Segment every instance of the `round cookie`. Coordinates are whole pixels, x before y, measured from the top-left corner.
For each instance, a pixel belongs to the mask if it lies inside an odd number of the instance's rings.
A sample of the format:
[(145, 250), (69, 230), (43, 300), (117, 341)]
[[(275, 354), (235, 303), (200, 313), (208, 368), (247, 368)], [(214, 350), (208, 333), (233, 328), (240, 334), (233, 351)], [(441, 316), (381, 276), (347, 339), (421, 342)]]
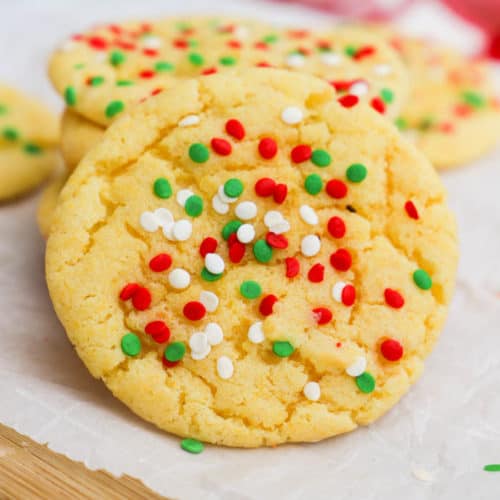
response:
[(27, 192), (41, 183), (55, 167), (58, 161), (56, 147), (58, 140), (58, 125), (56, 117), (37, 101), (7, 86), (0, 84), (0, 200), (11, 198)]
[(432, 165), (384, 119), (365, 106), (341, 107), (331, 86), (311, 76), (268, 69), (254, 69), (235, 75), (216, 75), (188, 81), (143, 103), (107, 130), (102, 141), (84, 158), (63, 189), (47, 245), (46, 262), (48, 287), (57, 313), (75, 349), (94, 377), (102, 379), (115, 396), (143, 418), (170, 432), (218, 444), (247, 447), (323, 439), (372, 422), (394, 405), (416, 379), (442, 328), (453, 288), (458, 253), (454, 219), (447, 206), (445, 191)]
[(44, 239), (48, 237), (55, 212), (59, 195), (68, 177), (67, 172), (58, 172), (48, 183), (42, 192), (38, 205), (37, 212), (37, 221), (40, 232)]
[(49, 74), (56, 89), (65, 99), (67, 107), (95, 123), (106, 127), (118, 116), (146, 98), (172, 86), (177, 79), (256, 66), (271, 66), (311, 73), (326, 79), (342, 93), (353, 94), (346, 97), (346, 103), (352, 103), (361, 97), (381, 112), (396, 116), (407, 95), (408, 81), (406, 71), (395, 52), (383, 39), (364, 32), (360, 29), (350, 28), (316, 34), (305, 30), (276, 29), (259, 22), (227, 20), (219, 21), (209, 18), (186, 20), (170, 18), (147, 24), (137, 22), (99, 27), (87, 33), (76, 35), (57, 50), (50, 60)]

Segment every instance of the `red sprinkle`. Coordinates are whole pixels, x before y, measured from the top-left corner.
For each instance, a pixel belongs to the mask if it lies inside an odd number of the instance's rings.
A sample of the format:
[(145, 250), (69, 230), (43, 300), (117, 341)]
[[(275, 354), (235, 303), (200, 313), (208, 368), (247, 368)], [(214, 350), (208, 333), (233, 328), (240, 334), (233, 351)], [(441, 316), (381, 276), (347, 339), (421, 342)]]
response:
[(292, 149), (291, 154), (291, 158), (293, 162), (297, 163), (301, 163), (306, 161), (310, 159), (312, 154), (312, 150), (310, 146), (301, 144), (301, 145), (296, 146)]
[(238, 140), (242, 140), (243, 139), (245, 135), (245, 131), (244, 127), (241, 122), (235, 119), (231, 119), (226, 122), (225, 127), (226, 132), (233, 137)]
[(276, 184), (273, 194), (274, 201), (279, 204), (281, 204), (285, 201), (288, 191), (287, 185), (282, 183), (278, 184)]
[(144, 79), (148, 79), (152, 78), (155, 74), (155, 72), (151, 70), (144, 70), (139, 73), (139, 77)]
[(313, 313), (315, 318), (318, 325), (321, 325), (329, 323), (332, 319), (333, 316), (331, 311), (327, 308), (323, 307), (319, 307), (312, 310)]
[(107, 41), (103, 38), (101, 37), (95, 36), (89, 38), (88, 41), (89, 46), (96, 50), (106, 50), (108, 45)]
[(419, 218), (419, 214), (416, 207), (412, 201), (408, 200), (405, 204), (405, 209), (406, 211), (408, 216), (413, 219), (418, 220)]
[(129, 299), (136, 293), (140, 286), (136, 283), (128, 283), (128, 284), (124, 286), (119, 295), (120, 299), (125, 301)]
[(346, 184), (342, 181), (338, 179), (331, 179), (326, 185), (326, 190), (327, 194), (333, 198), (338, 199), (344, 198), (347, 194), (348, 189)]
[(232, 147), (230, 143), (226, 140), (221, 138), (213, 138), (211, 141), (211, 146), (214, 151), (218, 154), (222, 156), (226, 156), (230, 155), (232, 151)]
[(276, 183), (273, 179), (269, 178), (261, 178), (256, 182), (255, 187), (255, 191), (258, 196), (264, 197), (268, 197), (273, 195)]
[(344, 222), (339, 216), (334, 216), (329, 219), (327, 227), (329, 232), (333, 238), (341, 238), (345, 235), (346, 231), (346, 227)]
[(204, 257), (209, 253), (213, 253), (216, 251), (218, 243), (216, 239), (212, 237), (206, 237), (201, 243), (200, 245), (199, 252), (202, 257)]
[(338, 99), (338, 101), (343, 107), (350, 108), (358, 104), (359, 100), (358, 96), (350, 94), (346, 94), (348, 95), (343, 96)]
[(374, 97), (371, 101), (370, 103), (373, 109), (382, 114), (384, 114), (386, 110), (386, 107), (384, 101), (379, 97)]
[(216, 67), (210, 67), (201, 71), (201, 75), (208, 75), (217, 73), (217, 71), (218, 71)]
[(196, 301), (193, 301), (186, 303), (183, 309), (183, 313), (186, 318), (192, 321), (196, 321), (200, 320), (204, 317), (206, 313), (206, 309), (204, 305), (200, 302)]
[(187, 40), (183, 39), (177, 39), (173, 41), (174, 48), (175, 47), (180, 49), (184, 49), (188, 47), (189, 45)]
[(115, 34), (119, 34), (122, 32), (122, 28), (118, 25), (114, 24), (110, 24), (109, 26), (108, 24), (108, 30)]
[(259, 308), (260, 313), (264, 316), (268, 316), (272, 314), (274, 305), (278, 300), (278, 299), (275, 295), (271, 294), (266, 296), (262, 299), (260, 303)]
[(398, 341), (394, 339), (388, 339), (381, 343), (380, 349), (382, 354), (384, 358), (390, 361), (398, 361), (403, 355), (403, 348), (402, 344)]
[(163, 366), (167, 368), (171, 368), (177, 366), (180, 362), (181, 361), (177, 361), (173, 362), (168, 360), (163, 356), (161, 357)]
[(359, 48), (356, 52), (353, 57), (353, 59), (358, 60), (362, 59), (363, 58), (374, 54), (376, 50), (375, 47), (371, 46), (366, 46)]
[(276, 234), (272, 232), (268, 232), (266, 236), (266, 241), (271, 247), (279, 249), (284, 249), (288, 247), (288, 241), (286, 237), (284, 235), (280, 234)]
[(151, 96), (153, 96), (157, 95), (163, 91), (163, 88), (156, 88), (151, 91)]
[(339, 80), (335, 81), (331, 81), (330, 84), (338, 91), (347, 91), (352, 84), (353, 82), (350, 80)]
[(115, 45), (124, 50), (131, 51), (131, 50), (135, 50), (136, 46), (134, 43), (122, 40), (118, 40), (114, 42)]
[(158, 343), (164, 343), (168, 341), (170, 337), (170, 330), (166, 324), (162, 321), (158, 320), (154, 321), (148, 323), (145, 327), (145, 332), (149, 335), (151, 335), (154, 340)]
[(347, 306), (351, 306), (354, 304), (356, 296), (356, 292), (354, 286), (349, 284), (343, 288), (341, 296), (342, 303)]
[(269, 63), (265, 61), (261, 61), (256, 64), (257, 67), (269, 68), (273, 66)]
[[(228, 253), (230, 261), (234, 263), (240, 263), (243, 258), (244, 257), (246, 248), (244, 244), (238, 241), (234, 241), (229, 247), (229, 251)], [(236, 239), (236, 233), (233, 233), (235, 237)]]
[(292, 278), (298, 275), (300, 271), (300, 264), (298, 260), (293, 257), (289, 257), (285, 259), (286, 271), (286, 277), (291, 278)]
[(255, 48), (263, 50), (267, 50), (269, 48), (267, 44), (264, 42), (256, 42), (254, 45)]
[(155, 272), (161, 272), (167, 270), (171, 266), (172, 262), (172, 257), (168, 254), (164, 253), (160, 253), (154, 257), (150, 260), (149, 265), (150, 269)]
[(148, 289), (144, 287), (139, 286), (135, 292), (132, 297), (132, 303), (135, 309), (142, 311), (146, 309), (150, 306), (151, 302), (151, 295)]
[(237, 238), (237, 236), (236, 232), (232, 232), (228, 238), (227, 242), (228, 246), (230, 246), (239, 241)]
[(400, 293), (395, 290), (389, 288), (385, 288), (384, 295), (386, 303), (390, 306), (394, 308), (398, 309), (402, 308), (405, 302), (403, 297)]
[(323, 281), (324, 277), (325, 268), (322, 264), (318, 263), (312, 266), (308, 273), (308, 280), (314, 283), (319, 283)]
[(155, 49), (150, 48), (146, 48), (144, 49), (143, 50), (143, 54), (150, 57), (154, 57), (158, 56), (158, 51)]
[(459, 105), (455, 106), (454, 113), (457, 116), (462, 117), (466, 117), (472, 114), (473, 110), (474, 109), (470, 106), (466, 104), (457, 104)]
[(341, 342), (337, 342), (336, 345), (337, 348), (341, 348), (342, 347), (342, 343)]
[(227, 43), (228, 46), (232, 48), (238, 49), (242, 47), (242, 45), (240, 41), (236, 40), (229, 40)]
[(259, 152), (261, 156), (265, 159), (270, 159), (274, 157), (277, 153), (278, 148), (276, 142), (271, 138), (266, 137), (260, 140), (258, 147)]
[(352, 264), (352, 259), (351, 255), (348, 250), (341, 248), (331, 254), (330, 259), (331, 264), (336, 270), (341, 271), (345, 271), (349, 270)]

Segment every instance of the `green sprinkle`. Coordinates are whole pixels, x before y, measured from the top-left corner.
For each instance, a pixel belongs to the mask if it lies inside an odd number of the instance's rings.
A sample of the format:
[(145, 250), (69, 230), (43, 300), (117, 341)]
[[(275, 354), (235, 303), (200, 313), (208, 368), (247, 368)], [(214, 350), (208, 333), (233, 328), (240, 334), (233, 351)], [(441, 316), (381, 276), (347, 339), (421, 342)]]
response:
[(86, 64), (80, 63), (73, 65), (74, 69), (78, 69), (79, 70), (84, 68)]
[(199, 44), (199, 42), (195, 39), (189, 39), (188, 41), (188, 45), (193, 48), (198, 46)]
[(295, 350), (292, 344), (288, 341), (275, 341), (272, 348), (273, 352), (278, 356), (283, 358), (291, 356)]
[(424, 131), (429, 129), (433, 126), (434, 120), (434, 118), (429, 116), (424, 118), (419, 122), (418, 127), (419, 129)]
[(18, 130), (11, 127), (7, 127), (3, 129), (2, 134), (3, 138), (6, 140), (11, 141), (15, 141), (19, 138), (19, 134)]
[(153, 190), (156, 196), (160, 198), (166, 199), (172, 197), (172, 189), (171, 185), (167, 179), (163, 178), (157, 178), (153, 185)]
[(195, 66), (200, 66), (204, 64), (204, 59), (202, 55), (198, 53), (194, 52), (193, 52), (189, 54), (188, 53), (188, 58), (189, 62)]
[(380, 96), (381, 98), (384, 102), (389, 104), (393, 102), (394, 98), (394, 94), (392, 90), (388, 88), (382, 88), (380, 92)]
[(172, 342), (165, 348), (164, 355), (165, 359), (171, 362), (176, 362), (181, 360), (184, 356), (186, 351), (186, 345), (182, 342)]
[(185, 207), (185, 211), (189, 216), (193, 217), (197, 217), (202, 214), (203, 208), (203, 201), (201, 197), (197, 195), (192, 195), (186, 200)]
[(430, 276), (425, 270), (421, 269), (417, 269), (413, 274), (413, 279), (415, 283), (420, 289), (425, 290), (429, 290), (432, 286), (432, 280)]
[(262, 38), (262, 42), (269, 44), (277, 42), (279, 38), (278, 37), (276, 34), (270, 34), (268, 35), (267, 35)]
[(317, 174), (311, 174), (306, 177), (304, 184), (304, 187), (307, 192), (312, 195), (316, 195), (317, 194), (322, 190), (323, 184), (321, 177)]
[(95, 76), (91, 78), (89, 83), (90, 83), (91, 86), (98, 86), (104, 83), (105, 80), (104, 77), (100, 76)]
[(357, 48), (351, 45), (349, 45), (344, 48), (344, 53), (349, 56), (352, 57), (356, 54), (357, 50)]
[(399, 130), (403, 131), (408, 129), (408, 124), (406, 120), (402, 117), (397, 117), (394, 123)]
[(132, 333), (127, 333), (122, 337), (121, 342), (121, 348), (123, 353), (129, 356), (136, 356), (140, 353), (141, 349), (141, 342), (139, 338), (136, 334)]
[(189, 23), (182, 21), (176, 24), (177, 29), (182, 32), (187, 31), (191, 29), (191, 25)]
[(331, 161), (331, 155), (326, 151), (321, 149), (317, 149), (312, 152), (311, 159), (312, 163), (319, 167), (326, 167), (330, 165)]
[(270, 261), (272, 257), (272, 252), (273, 254), (272, 247), (264, 240), (259, 240), (255, 242), (253, 248), (253, 252), (256, 260), (262, 263), (266, 263)]
[(23, 147), (24, 150), (27, 154), (36, 155), (40, 154), (42, 152), (42, 148), (36, 144), (32, 143), (26, 143)]
[(483, 467), (483, 470), (489, 472), (500, 472), (500, 464), (488, 464)]
[(206, 162), (209, 158), (209, 151), (207, 147), (203, 144), (199, 143), (193, 143), (189, 148), (189, 155), (192, 161), (198, 163), (202, 163)]
[(372, 393), (375, 388), (375, 379), (369, 372), (365, 372), (355, 378), (356, 384), (361, 392), (366, 393)]
[(2, 104), (0, 104), (0, 116), (7, 114), (8, 110), (7, 106), (6, 106)]
[(237, 63), (237, 59), (235, 57), (229, 56), (224, 56), (219, 59), (219, 63), (225, 66), (232, 66), (236, 64)]
[(204, 451), (204, 444), (196, 439), (186, 438), (181, 441), (181, 447), (183, 450), (193, 454), (199, 454)]
[(68, 106), (74, 106), (76, 103), (77, 97), (75, 88), (72, 86), (68, 86), (65, 90), (64, 95), (65, 101)]
[(249, 299), (253, 299), (257, 298), (261, 295), (262, 291), (260, 284), (255, 281), (251, 280), (247, 280), (242, 283), (240, 287), (240, 292), (242, 296)]
[(228, 240), (231, 234), (235, 233), (239, 228), (242, 224), (242, 222), (238, 220), (232, 220), (225, 225), (222, 230), (222, 236), (224, 240)]
[(475, 108), (480, 108), (485, 106), (487, 101), (486, 102), (486, 98), (477, 92), (471, 91), (464, 91), (462, 94), (462, 100), (467, 104)]
[(346, 171), (346, 176), (349, 181), (356, 183), (360, 183), (366, 178), (367, 174), (367, 168), (363, 164), (357, 163), (349, 166)]
[(226, 196), (235, 198), (240, 196), (242, 193), (244, 188), (243, 184), (240, 180), (236, 178), (232, 178), (225, 182), (224, 187), (224, 192)]
[(213, 282), (219, 280), (223, 275), (223, 273), (218, 274), (214, 274), (209, 271), (204, 267), (201, 272), (201, 275), (202, 279), (208, 282)]
[(157, 61), (154, 67), (156, 72), (166, 72), (173, 71), (174, 67), (174, 65), (168, 62), (164, 61)]
[(118, 80), (116, 83), (117, 86), (130, 86), (134, 85), (134, 82), (130, 80)]
[(107, 118), (111, 118), (118, 114), (124, 110), (124, 104), (122, 101), (116, 100), (118, 101), (111, 101), (107, 106), (105, 110), (105, 114)]
[(110, 55), (109, 60), (110, 64), (116, 67), (120, 65), (124, 62), (126, 58), (124, 53), (120, 51), (112, 51)]

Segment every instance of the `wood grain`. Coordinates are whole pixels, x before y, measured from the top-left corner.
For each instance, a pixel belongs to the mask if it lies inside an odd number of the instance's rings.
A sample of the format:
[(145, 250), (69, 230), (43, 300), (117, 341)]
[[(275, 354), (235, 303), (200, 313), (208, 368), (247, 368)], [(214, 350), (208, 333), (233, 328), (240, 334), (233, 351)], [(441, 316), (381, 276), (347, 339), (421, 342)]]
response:
[(22, 500), (37, 499), (113, 499), (161, 499), (165, 498), (147, 488), (138, 480), (125, 475), (118, 479), (103, 471), (90, 471), (81, 463), (75, 462), (60, 454), (53, 452), (43, 445), (39, 444), (7, 427), (0, 424), (0, 499), (18, 499)]

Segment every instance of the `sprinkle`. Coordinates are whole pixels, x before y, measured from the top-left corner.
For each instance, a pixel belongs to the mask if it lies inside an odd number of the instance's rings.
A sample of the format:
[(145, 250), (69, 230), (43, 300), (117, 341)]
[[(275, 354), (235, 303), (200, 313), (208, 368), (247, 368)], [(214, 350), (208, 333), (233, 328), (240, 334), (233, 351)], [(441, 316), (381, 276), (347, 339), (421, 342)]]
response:
[(369, 102), (373, 109), (382, 114), (385, 113), (386, 107), (384, 101), (379, 97), (375, 97)]
[(186, 201), (184, 208), (187, 214), (192, 217), (197, 217), (202, 214), (203, 208), (203, 201), (201, 197), (197, 195), (191, 195)]
[(321, 243), (319, 237), (316, 235), (311, 234), (304, 237), (301, 242), (301, 251), (304, 256), (309, 257), (316, 256), (314, 255), (318, 254), (321, 248)]
[(11, 127), (7, 127), (3, 129), (2, 134), (3, 138), (6, 140), (10, 141), (14, 141), (18, 140), (20, 135), (17, 129)]
[(242, 140), (245, 136), (245, 131), (244, 127), (241, 122), (235, 119), (231, 119), (226, 122), (225, 127), (226, 132), (231, 136), (238, 140)]
[(207, 253), (204, 260), (205, 264), (205, 267), (210, 273), (215, 274), (220, 274), (224, 272), (225, 266), (224, 260), (218, 254), (214, 253)]
[(165, 199), (169, 199), (172, 195), (172, 188), (168, 180), (161, 177), (156, 179), (153, 185), (153, 190), (155, 195), (160, 198)]
[(125, 61), (126, 57), (124, 53), (120, 51), (113, 51), (110, 53), (109, 60), (110, 64), (116, 67), (120, 65)]
[(389, 361), (398, 361), (403, 355), (403, 348), (402, 344), (398, 341), (394, 339), (388, 339), (382, 342), (380, 346), (380, 350), (384, 358)]
[[(205, 332), (197, 332), (192, 334), (189, 340), (189, 346), (191, 350), (199, 355), (204, 354), (203, 357), (206, 357), (210, 351), (210, 347), (208, 342), (208, 338)], [(198, 356), (197, 359), (201, 359)]]
[(213, 253), (216, 251), (218, 243), (216, 239), (212, 237), (208, 237), (204, 239), (200, 245), (200, 249), (199, 250), (201, 256), (204, 257), (209, 253)]
[(191, 64), (195, 66), (200, 66), (204, 64), (204, 57), (200, 54), (195, 52), (191, 52), (193, 53), (188, 54), (188, 59)]
[(336, 53), (332, 52), (326, 52), (321, 55), (321, 59), (322, 63), (328, 66), (336, 66), (340, 64), (342, 60), (342, 56)]
[(223, 203), (233, 203), (237, 201), (237, 197), (231, 197), (226, 194), (224, 189), (224, 185), (220, 185), (218, 189), (217, 195), (219, 198)]
[(482, 95), (477, 92), (471, 91), (464, 91), (462, 94), (462, 98), (465, 103), (475, 108), (480, 108), (486, 105), (486, 100)]
[(125, 301), (130, 299), (136, 292), (139, 288), (139, 285), (136, 283), (128, 283), (128, 284), (124, 286), (120, 292), (119, 297), (120, 299)]
[(340, 248), (330, 255), (330, 262), (333, 268), (339, 271), (345, 271), (349, 270), (352, 264), (352, 258), (350, 253), (347, 249)]
[[(271, 138), (264, 138), (259, 141), (258, 150), (261, 156), (265, 159), (271, 159), (276, 156), (278, 149), (277, 143)], [(264, 194), (260, 196), (265, 196)]]
[(222, 138), (214, 138), (212, 139), (211, 140), (211, 146), (214, 151), (218, 154), (222, 156), (226, 156), (230, 155), (232, 151), (232, 147), (230, 143), (226, 140)]
[(176, 289), (183, 289), (187, 288), (190, 284), (191, 279), (189, 273), (185, 270), (181, 268), (175, 268), (170, 272), (168, 276), (168, 280), (171, 286)]
[(302, 205), (299, 209), (300, 216), (304, 222), (305, 222), (310, 225), (314, 225), (318, 224), (319, 220), (319, 219), (314, 209), (308, 205)]
[(319, 307), (312, 310), (313, 314), (316, 321), (318, 325), (323, 325), (329, 323), (332, 319), (333, 316), (331, 311), (327, 308), (323, 307)]
[(304, 114), (302, 110), (298, 107), (293, 106), (289, 106), (282, 111), (281, 118), (284, 123), (292, 125), (300, 123), (304, 119)]
[(276, 185), (273, 194), (273, 198), (276, 203), (281, 204), (284, 202), (287, 196), (288, 192), (288, 188), (286, 184), (280, 183)]
[(185, 241), (191, 237), (192, 233), (192, 225), (190, 221), (184, 219), (176, 222), (173, 227), (173, 235), (175, 240), (180, 241)]
[(298, 68), (304, 66), (305, 62), (305, 57), (301, 54), (295, 53), (291, 53), (293, 54), (288, 55), (285, 61), (285, 63), (288, 67), (293, 68)]
[(240, 179), (232, 178), (225, 182), (224, 187), (224, 191), (225, 195), (232, 198), (236, 198), (240, 196), (243, 192), (244, 188), (243, 184)]
[(259, 283), (252, 280), (248, 280), (243, 282), (240, 286), (240, 292), (243, 297), (250, 299), (254, 299), (259, 297), (262, 293), (262, 289)]
[(359, 60), (372, 55), (376, 52), (376, 48), (372, 46), (369, 45), (358, 48), (353, 55), (354, 60)]
[(266, 236), (266, 241), (272, 248), (283, 249), (287, 248), (288, 246), (288, 241), (286, 237), (280, 234), (277, 234), (272, 232), (268, 232)]
[(201, 272), (201, 275), (202, 279), (208, 282), (213, 282), (218, 280), (224, 275), (220, 274), (213, 274), (211, 273), (204, 267)]
[(217, 308), (219, 304), (219, 300), (218, 296), (214, 293), (209, 291), (202, 291), (200, 294), (200, 299), (199, 297), (200, 302), (204, 305), (205, 309), (209, 312), (214, 312)]
[(331, 155), (326, 151), (321, 149), (317, 149), (313, 151), (311, 155), (311, 159), (312, 163), (321, 168), (329, 166), (331, 163)]
[(346, 372), (349, 376), (354, 377), (356, 377), (360, 375), (365, 372), (367, 364), (366, 358), (363, 356), (358, 356), (354, 362), (346, 368)]
[(76, 89), (72, 86), (68, 86), (65, 90), (64, 94), (64, 98), (67, 105), (68, 106), (73, 106), (76, 104), (77, 98)]
[(341, 218), (337, 216), (333, 216), (328, 220), (327, 228), (331, 236), (335, 238), (341, 238), (345, 235), (346, 231), (346, 227), (344, 222)]
[(236, 234), (239, 241), (244, 244), (249, 243), (255, 238), (255, 230), (252, 224), (242, 224), (238, 229)]
[(217, 361), (217, 371), (220, 377), (225, 380), (232, 377), (234, 372), (234, 368), (233, 363), (229, 357), (225, 356), (220, 356)]
[(344, 282), (340, 281), (333, 285), (332, 290), (332, 295), (333, 299), (340, 303), (341, 303), (348, 307), (353, 305), (355, 301), (356, 296), (356, 292), (354, 286)]
[(172, 257), (168, 254), (164, 253), (160, 253), (154, 257), (149, 261), (149, 266), (152, 271), (157, 272), (162, 272), (166, 270), (171, 266), (172, 262)]
[(314, 264), (308, 272), (308, 278), (310, 282), (317, 283), (322, 282), (324, 278), (324, 274), (325, 268), (322, 264), (318, 263)]
[(259, 240), (254, 243), (253, 249), (253, 253), (257, 261), (262, 263), (266, 263), (270, 261), (272, 257), (272, 253), (273, 253), (272, 249), (265, 240)]
[(394, 94), (392, 90), (387, 88), (383, 88), (380, 92), (380, 96), (384, 103), (389, 104), (393, 102), (394, 98)]
[(413, 274), (413, 279), (415, 283), (420, 289), (425, 290), (429, 290), (432, 286), (432, 280), (430, 276), (425, 270), (421, 269), (417, 269)]
[(291, 158), (294, 163), (301, 163), (306, 161), (310, 159), (312, 155), (312, 151), (311, 147), (307, 145), (302, 144), (294, 147), (291, 152)]
[(369, 372), (365, 372), (355, 378), (356, 384), (361, 392), (366, 393), (372, 393), (375, 388), (375, 379)]
[(142, 45), (147, 48), (155, 49), (159, 49), (162, 45), (162, 41), (159, 37), (152, 35), (147, 35), (142, 38)]
[(107, 41), (103, 38), (96, 36), (92, 37), (90, 37), (87, 41), (90, 47), (96, 50), (103, 50), (107, 49), (108, 43), (107, 45)]
[(165, 359), (171, 362), (175, 362), (179, 361), (183, 358), (185, 354), (186, 348), (185, 344), (182, 342), (172, 342), (165, 348), (164, 355)]
[(209, 322), (205, 328), (205, 332), (208, 342), (211, 346), (220, 344), (224, 338), (223, 331), (219, 324), (214, 322)]
[(362, 96), (368, 93), (369, 87), (367, 82), (362, 80), (358, 80), (351, 84), (349, 88), (349, 93), (356, 96)]
[(122, 337), (121, 342), (121, 348), (124, 354), (133, 357), (138, 355), (141, 351), (141, 342), (139, 338), (136, 334), (132, 333), (127, 333)]
[(191, 160), (197, 163), (205, 163), (209, 158), (210, 154), (208, 148), (204, 144), (198, 143), (193, 143), (189, 148), (189, 156)]
[(405, 204), (405, 209), (408, 216), (413, 219), (418, 220), (419, 218), (419, 214), (417, 209), (415, 205), (412, 201), (408, 200)]
[(200, 117), (197, 115), (188, 115), (182, 119), (178, 122), (178, 126), (181, 127), (188, 127), (196, 125), (200, 123)]
[(500, 464), (488, 464), (483, 467), (483, 470), (489, 472), (500, 472)]
[(187, 438), (186, 438), (181, 441), (181, 448), (185, 451), (189, 453), (195, 454), (199, 454), (203, 452), (204, 451), (204, 447), (203, 443), (195, 439)]
[(396, 309), (398, 309), (402, 308), (405, 302), (403, 297), (400, 293), (395, 290), (388, 288), (387, 287), (384, 291), (384, 297), (387, 304), (392, 307)]
[(276, 185), (276, 183), (273, 179), (269, 178), (261, 178), (256, 182), (255, 187), (255, 191), (258, 196), (265, 197), (272, 196)]
[(254, 202), (250, 201), (245, 201), (238, 204), (235, 209), (235, 213), (238, 218), (244, 220), (249, 220), (255, 218), (257, 214), (257, 206)]
[(350, 108), (356, 105), (359, 101), (359, 97), (354, 95), (348, 94), (344, 96), (343, 96), (338, 99), (338, 101), (342, 106), (346, 108)]
[(168, 341), (171, 335), (170, 330), (166, 324), (162, 321), (153, 321), (148, 323), (145, 327), (145, 333), (152, 336), (153, 340), (158, 343), (164, 343)]
[(107, 105), (105, 110), (105, 114), (107, 118), (111, 118), (115, 116), (124, 110), (124, 103), (121, 101), (117, 100), (111, 102)]
[(402, 131), (406, 130), (408, 127), (408, 125), (407, 121), (403, 118), (401, 117), (397, 117), (399, 118), (396, 118), (395, 122), (394, 122), (397, 128)]
[(154, 215), (156, 219), (158, 222), (159, 226), (164, 226), (172, 224), (174, 220), (172, 213), (167, 209), (163, 207), (160, 207), (154, 211)]
[[(306, 177), (304, 184), (304, 187), (307, 192), (312, 195), (315, 195), (322, 191), (323, 183), (321, 177), (317, 174), (311, 174)], [(314, 154), (316, 151), (312, 153), (314, 157)]]
[(212, 207), (217, 213), (222, 215), (226, 214), (229, 210), (229, 204), (223, 202), (218, 196), (219, 195), (215, 195), (212, 199)]
[(105, 80), (104, 77), (100, 76), (95, 76), (90, 78), (89, 77), (88, 84), (91, 86), (98, 86), (104, 83)]
[(41, 153), (42, 152), (42, 148), (36, 144), (32, 143), (26, 143), (23, 147), (24, 152), (28, 153), (26, 154), (36, 155)]
[(346, 176), (349, 181), (356, 183), (360, 183), (366, 178), (367, 174), (367, 168), (363, 164), (357, 163), (349, 166), (346, 171)]
[(275, 295), (271, 294), (267, 295), (262, 299), (260, 303), (259, 308), (260, 313), (264, 316), (268, 316), (272, 314), (274, 305), (278, 300), (278, 299)]
[(333, 198), (338, 199), (344, 198), (347, 194), (348, 189), (346, 184), (342, 181), (337, 179), (333, 179), (327, 182), (326, 191), (329, 196)]
[(222, 230), (222, 235), (223, 239), (227, 241), (231, 234), (236, 233), (239, 228), (242, 224), (241, 221), (237, 220), (232, 220), (225, 225)]
[(272, 349), (275, 355), (282, 358), (291, 356), (295, 350), (292, 344), (288, 341), (274, 341)]
[(308, 400), (313, 401), (318, 401), (320, 397), (321, 393), (320, 387), (318, 383), (316, 382), (309, 382), (304, 386), (303, 391), (304, 395)]
[(251, 342), (256, 344), (261, 343), (265, 340), (265, 338), (262, 326), (263, 326), (263, 321), (259, 321), (254, 323), (249, 327), (248, 334), (248, 338)]
[(266, 212), (264, 216), (264, 224), (269, 228), (278, 223), (284, 220), (284, 218), (281, 212), (275, 210), (271, 210)]
[(146, 231), (150, 232), (154, 232), (158, 229), (159, 225), (158, 221), (154, 214), (150, 211), (146, 211), (141, 214), (139, 221), (142, 228)]
[(287, 278), (291, 278), (295, 277), (299, 274), (300, 270), (300, 265), (299, 261), (295, 258), (293, 257), (289, 257), (285, 259), (286, 271), (286, 276)]
[(382, 76), (386, 76), (392, 73), (392, 68), (390, 65), (386, 64), (378, 64), (373, 67), (373, 71), (375, 75)]
[(184, 316), (188, 319), (192, 321), (197, 321), (201, 319), (205, 316), (206, 312), (205, 306), (201, 302), (197, 301), (190, 301), (184, 305), (183, 312)]
[(246, 249), (244, 244), (238, 241), (233, 242), (229, 247), (229, 253), (228, 251), (230, 261), (234, 263), (240, 263), (243, 258), (245, 254)]
[(154, 77), (155, 76), (155, 72), (152, 70), (144, 70), (139, 73), (139, 77), (143, 79), (150, 79)]
[(135, 309), (140, 311), (145, 310), (150, 306), (151, 302), (151, 295), (148, 289), (144, 287), (139, 286), (134, 293), (132, 297), (132, 303)]

